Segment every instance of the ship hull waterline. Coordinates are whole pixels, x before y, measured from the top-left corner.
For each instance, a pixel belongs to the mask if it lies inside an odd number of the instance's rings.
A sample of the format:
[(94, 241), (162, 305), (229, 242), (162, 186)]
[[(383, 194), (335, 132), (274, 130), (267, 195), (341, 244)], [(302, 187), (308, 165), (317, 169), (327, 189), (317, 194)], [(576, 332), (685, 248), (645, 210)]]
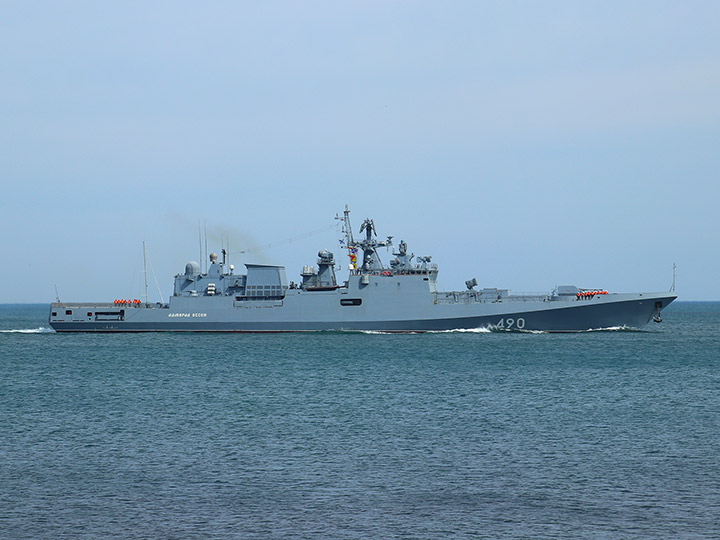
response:
[[(168, 308), (134, 307), (124, 310), (128, 315), (124, 320), (114, 321), (86, 320), (50, 321), (51, 327), (57, 332), (124, 333), (157, 332), (200, 332), (255, 333), (344, 331), (368, 331), (394, 333), (414, 333), (491, 328), (522, 331), (561, 332), (577, 332), (620, 327), (641, 328), (660, 316), (660, 311), (677, 298), (673, 293), (644, 293), (629, 295), (617, 295), (625, 298), (614, 300), (608, 297), (586, 302), (517, 302), (498, 303), (476, 306), (461, 316), (431, 316), (427, 313), (415, 313), (416, 318), (401, 318), (364, 320), (360, 318), (341, 320), (284, 320), (281, 313), (276, 314), (275, 320), (249, 320), (245, 318), (229, 319), (226, 312), (216, 314), (202, 312), (203, 317), (193, 317), (194, 313), (180, 313), (189, 317), (177, 317), (178, 313)], [(98, 311), (98, 303), (73, 304), (76, 311), (91, 310)], [(53, 303), (53, 309), (62, 309), (67, 304)], [(329, 313), (329, 318), (337, 314)]]

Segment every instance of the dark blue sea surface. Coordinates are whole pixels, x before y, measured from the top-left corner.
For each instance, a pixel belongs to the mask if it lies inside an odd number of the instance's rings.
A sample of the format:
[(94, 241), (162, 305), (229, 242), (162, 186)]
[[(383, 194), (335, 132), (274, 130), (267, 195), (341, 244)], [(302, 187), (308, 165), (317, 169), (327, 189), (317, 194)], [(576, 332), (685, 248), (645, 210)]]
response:
[(283, 334), (56, 334), (47, 330), (48, 306), (0, 305), (0, 539), (189, 538), (241, 539), (494, 538), (720, 538), (720, 303), (676, 303), (663, 312), (664, 323), (643, 329), (561, 334), (497, 332), (462, 332), (404, 335), (349, 333)]

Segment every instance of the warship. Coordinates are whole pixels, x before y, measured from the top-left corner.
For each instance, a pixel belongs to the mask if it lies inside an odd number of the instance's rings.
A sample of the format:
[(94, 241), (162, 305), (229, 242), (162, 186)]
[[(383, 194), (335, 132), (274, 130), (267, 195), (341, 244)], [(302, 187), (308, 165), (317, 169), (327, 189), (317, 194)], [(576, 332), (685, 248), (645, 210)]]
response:
[[(223, 249), (221, 262), (215, 253), (210, 254), (206, 272), (196, 261), (187, 262), (184, 273), (175, 276), (174, 291), (168, 302), (151, 303), (146, 300), (117, 298), (112, 302), (55, 302), (51, 304), (49, 324), (57, 332), (279, 332), (336, 331), (422, 332), (486, 328), (520, 331), (571, 332), (620, 327), (640, 328), (652, 321), (661, 322), (661, 311), (677, 298), (676, 293), (612, 293), (600, 288), (585, 289), (572, 285), (557, 286), (547, 294), (511, 294), (508, 289), (478, 288), (476, 279), (466, 280), (464, 290), (442, 292), (437, 287), (438, 268), (429, 256), (415, 257), (401, 240), (395, 252), (391, 235), (384, 240), (378, 239), (374, 221), (368, 218), (363, 221), (358, 240), (353, 235), (347, 205), (341, 220), (344, 239), (339, 240), (341, 248), (349, 256), (348, 279), (339, 284), (336, 275), (336, 261), (333, 252), (324, 249), (318, 253), (316, 264), (303, 266), (300, 282), (288, 282), (284, 266), (246, 263), (246, 273), (236, 274)], [(381, 261), (381, 247), (394, 250), (387, 265)]]

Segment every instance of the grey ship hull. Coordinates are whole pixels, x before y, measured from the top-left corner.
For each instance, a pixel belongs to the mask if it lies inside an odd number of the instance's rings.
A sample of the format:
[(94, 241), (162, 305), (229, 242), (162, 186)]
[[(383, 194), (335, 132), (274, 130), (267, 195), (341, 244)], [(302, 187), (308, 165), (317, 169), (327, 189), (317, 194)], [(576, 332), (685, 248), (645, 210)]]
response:
[[(478, 300), (467, 293), (446, 293), (402, 295), (394, 290), (403, 286), (402, 281), (377, 277), (377, 286), (365, 292), (352, 288), (315, 292), (290, 290), (283, 300), (238, 302), (232, 297), (173, 297), (167, 306), (141, 306), (120, 308), (113, 304), (81, 303), (68, 304), (52, 303), (50, 324), (56, 332), (267, 332), (348, 331), (417, 332), (494, 327), (525, 331), (569, 332), (623, 326), (637, 328), (645, 326), (677, 297), (672, 293), (608, 294), (585, 300), (547, 296), (508, 296), (499, 301)], [(362, 301), (358, 306), (341, 305), (340, 301), (350, 297)]]
[(377, 241), (374, 222), (367, 218), (359, 229), (366, 237), (357, 241), (353, 236), (347, 206), (342, 219), (345, 238), (341, 243), (350, 258), (349, 279), (340, 285), (336, 279), (334, 254), (326, 250), (318, 252), (317, 267), (305, 266), (301, 274), (302, 283), (287, 282), (284, 266), (246, 264), (246, 274), (235, 274), (233, 266), (226, 263), (225, 250), (220, 263), (217, 254), (210, 254), (210, 265), (204, 274), (197, 262), (188, 262), (184, 273), (176, 275), (173, 295), (168, 304), (144, 304), (136, 300), (131, 302), (52, 304), (49, 323), (57, 332), (298, 332), (307, 331), (360, 331), (415, 332), (498, 327), (511, 330), (564, 332), (624, 326), (638, 328), (660, 318), (660, 311), (677, 297), (674, 293), (609, 294), (605, 291), (579, 289), (574, 286), (561, 286), (548, 295), (510, 295), (508, 291), (489, 288), (474, 290), (477, 280), (466, 281), (467, 291), (439, 292), (437, 281), (438, 269), (429, 256), (414, 258), (402, 240), (387, 267), (382, 263), (379, 247), (392, 247), (391, 236), (385, 241)]

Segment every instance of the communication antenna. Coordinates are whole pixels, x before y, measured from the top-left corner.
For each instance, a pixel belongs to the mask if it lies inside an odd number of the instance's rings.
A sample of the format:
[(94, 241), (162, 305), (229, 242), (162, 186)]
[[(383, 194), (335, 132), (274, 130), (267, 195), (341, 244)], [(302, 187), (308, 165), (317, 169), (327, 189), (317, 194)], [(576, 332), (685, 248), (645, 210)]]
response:
[(672, 284), (670, 290), (670, 292), (676, 293), (676, 265), (677, 264), (673, 263), (673, 277)]
[(147, 305), (148, 301), (148, 292), (147, 269), (147, 253), (145, 241), (143, 241), (143, 251), (144, 273), (145, 296), (145, 302)]
[(200, 256), (199, 259), (201, 271), (202, 273), (202, 267), (204, 259), (203, 255), (202, 240), (202, 232), (200, 224), (200, 220), (198, 220), (198, 224), (199, 246), (199, 252)]
[(61, 301), (59, 297), (58, 288), (57, 290), (57, 286), (55, 283), (55, 287), (56, 297), (57, 303), (61, 303)]
[[(147, 260), (149, 262), (150, 266), (158, 292), (159, 295), (161, 300), (161, 303), (164, 304), (164, 299), (158, 282), (157, 277), (154, 271), (151, 260), (148, 257)], [(146, 282), (146, 296), (147, 294), (147, 280)]]
[(341, 219), (337, 213), (335, 219), (342, 222), (342, 233), (344, 233), (346, 237), (346, 247), (350, 248), (354, 241), (349, 215), (350, 213), (349, 204), (345, 204), (344, 216)]

